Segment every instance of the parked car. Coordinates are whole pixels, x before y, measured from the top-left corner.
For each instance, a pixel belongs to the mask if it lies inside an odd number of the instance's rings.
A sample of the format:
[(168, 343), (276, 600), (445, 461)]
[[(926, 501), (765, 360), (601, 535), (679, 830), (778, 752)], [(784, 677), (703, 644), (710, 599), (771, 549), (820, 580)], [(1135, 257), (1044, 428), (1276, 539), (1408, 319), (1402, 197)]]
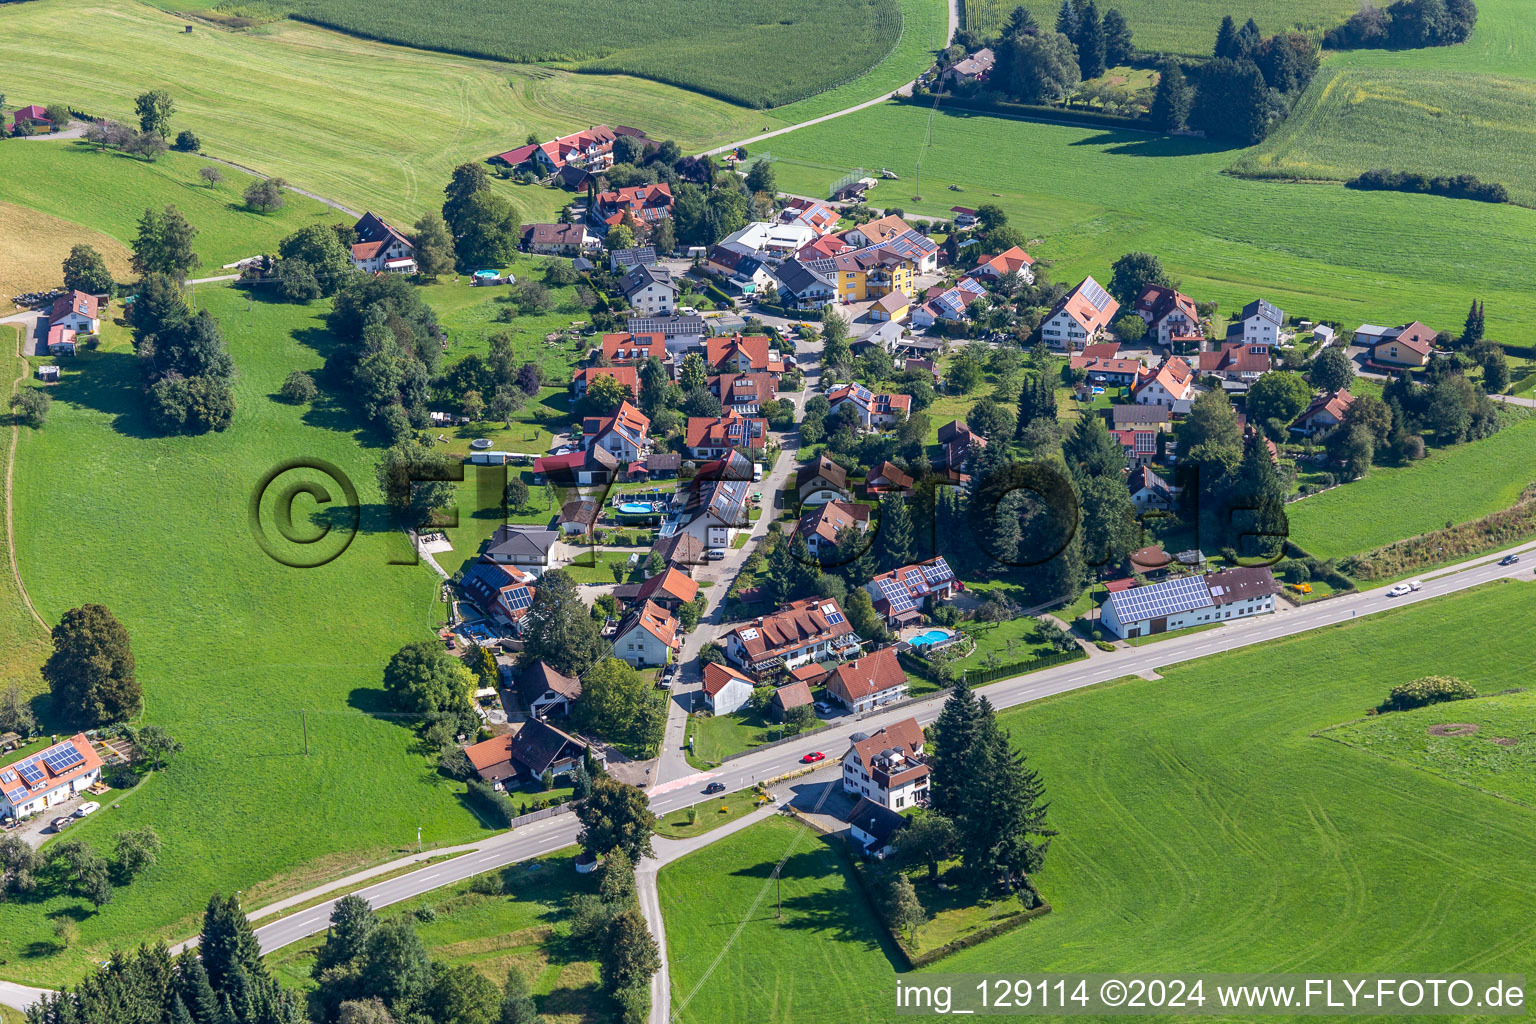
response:
[(726, 550), (722, 548), (715, 548), (707, 550), (706, 557), (709, 561), (723, 560), (726, 556)]
[(1411, 592), (1411, 588), (1406, 584), (1397, 584), (1387, 591), (1387, 597), (1398, 597), (1406, 595)]
[(1501, 559), (1498, 564), (1502, 566), (1506, 566), (1518, 563), (1520, 560), (1520, 556), (1516, 554), (1510, 554)]
[(706, 787), (704, 791), (706, 795), (723, 792), (726, 788), (724, 784), (719, 782), (711, 782)]
[(74, 813), (75, 818), (83, 818), (99, 810), (99, 803), (93, 801), (82, 804)]
[(832, 710), (831, 706), (825, 702), (817, 701), (812, 705), (816, 713), (822, 715), (830, 714)]
[(63, 816), (55, 819), (51, 824), (55, 832), (60, 832), (75, 820), (70, 816)]
[(801, 763), (814, 763), (819, 762), (825, 759), (825, 753), (818, 751), (814, 751), (801, 758)]

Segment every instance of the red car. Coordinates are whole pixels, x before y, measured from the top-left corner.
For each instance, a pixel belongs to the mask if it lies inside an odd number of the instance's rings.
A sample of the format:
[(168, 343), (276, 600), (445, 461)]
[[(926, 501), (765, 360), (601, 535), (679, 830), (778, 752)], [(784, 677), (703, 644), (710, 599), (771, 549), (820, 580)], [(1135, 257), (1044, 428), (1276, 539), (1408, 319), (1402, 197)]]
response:
[(812, 763), (819, 762), (825, 759), (825, 754), (819, 751), (809, 753), (801, 758), (801, 763)]

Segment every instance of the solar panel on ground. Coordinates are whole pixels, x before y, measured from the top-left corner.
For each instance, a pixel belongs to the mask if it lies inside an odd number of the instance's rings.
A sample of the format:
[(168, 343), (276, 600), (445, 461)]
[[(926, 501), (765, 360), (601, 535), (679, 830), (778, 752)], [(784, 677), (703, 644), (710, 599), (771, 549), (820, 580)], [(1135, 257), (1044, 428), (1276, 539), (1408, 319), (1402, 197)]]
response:
[(1107, 307), (1109, 297), (1105, 289), (1091, 277), (1087, 277), (1083, 283), (1082, 288), (1082, 294), (1095, 308), (1101, 310)]

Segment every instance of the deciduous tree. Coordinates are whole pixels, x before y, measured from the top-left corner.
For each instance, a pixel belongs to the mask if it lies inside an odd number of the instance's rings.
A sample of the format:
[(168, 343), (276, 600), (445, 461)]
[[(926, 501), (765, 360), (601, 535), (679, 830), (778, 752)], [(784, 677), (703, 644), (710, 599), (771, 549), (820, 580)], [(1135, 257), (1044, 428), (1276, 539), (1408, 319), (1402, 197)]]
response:
[(135, 673), (135, 663), (128, 632), (106, 607), (95, 603), (68, 610), (52, 632), (54, 650), (42, 668), (42, 675), (48, 683), (57, 709), (63, 717), (84, 726), (93, 727), (127, 719), (137, 713), (142, 703), (142, 692)]

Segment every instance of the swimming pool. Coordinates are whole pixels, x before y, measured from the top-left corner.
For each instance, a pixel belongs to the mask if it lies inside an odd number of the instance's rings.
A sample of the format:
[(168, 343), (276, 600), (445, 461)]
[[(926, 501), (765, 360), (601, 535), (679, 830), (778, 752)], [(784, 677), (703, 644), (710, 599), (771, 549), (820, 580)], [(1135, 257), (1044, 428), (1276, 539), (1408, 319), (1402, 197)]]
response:
[(929, 646), (949, 641), (954, 635), (945, 629), (932, 629), (924, 633), (910, 638), (907, 642), (914, 648)]
[(617, 505), (617, 511), (622, 514), (631, 515), (643, 515), (654, 514), (654, 509), (652, 503), (648, 502), (625, 502)]

